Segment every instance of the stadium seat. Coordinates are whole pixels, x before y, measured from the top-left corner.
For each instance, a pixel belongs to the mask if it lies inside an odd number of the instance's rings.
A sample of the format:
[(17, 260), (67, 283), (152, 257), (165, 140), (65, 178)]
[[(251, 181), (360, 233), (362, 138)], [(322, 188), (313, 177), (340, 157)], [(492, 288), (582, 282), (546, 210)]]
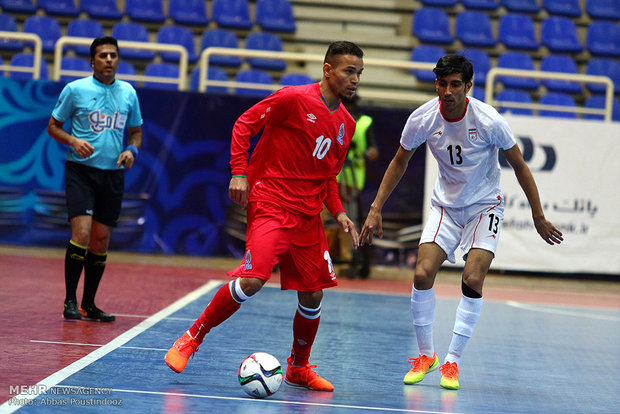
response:
[(280, 80), (281, 85), (293, 86), (309, 84), (315, 83), (315, 81), (309, 76), (305, 74), (299, 73), (286, 73)]
[(454, 39), (450, 31), (449, 19), (447, 13), (440, 9), (427, 7), (415, 11), (413, 21), (412, 30), (412, 34), (418, 38), (423, 43), (428, 43), (451, 44)]
[[(117, 72), (118, 78), (124, 80), (122, 75), (136, 75), (137, 73), (135, 67), (130, 62), (122, 60), (120, 60)], [(125, 80), (130, 83), (134, 88), (137, 87), (137, 81), (133, 80)]]
[(248, 0), (214, 0), (212, 4), (212, 16), (219, 27), (235, 29), (251, 29), (253, 23), (250, 18), (250, 16)]
[[(578, 74), (578, 69), (576, 63), (570, 56), (564, 55), (546, 55), (541, 61), (540, 71), (557, 72), (572, 74)], [(568, 93), (582, 93), (582, 86), (577, 82), (571, 81), (547, 79), (543, 79), (542, 84), (546, 87), (548, 91)]]
[[(67, 35), (74, 37), (82, 37), (92, 39), (103, 36), (104, 32), (103, 26), (98, 21), (89, 19), (76, 19), (70, 21), (67, 27)], [(79, 55), (90, 56), (90, 46), (77, 45), (68, 47), (68, 49), (73, 50)]]
[(0, 5), (2, 8), (3, 12), (31, 14), (35, 13), (37, 9), (33, 1), (34, 0), (0, 0)]
[(421, 2), (424, 6), (437, 7), (452, 7), (456, 6), (457, 2), (456, 0), (420, 0)]
[(525, 13), (537, 13), (541, 10), (536, 0), (500, 0), (500, 4), (510, 12)]
[[(245, 48), (251, 50), (260, 50), (281, 52), (283, 49), (282, 43), (279, 37), (275, 34), (262, 32), (255, 32), (250, 34), (246, 37)], [(246, 59), (253, 69), (282, 70), (286, 69), (286, 62), (282, 60), (250, 57)]]
[(72, 81), (78, 79), (88, 76), (92, 73), (92, 68), (88, 60), (84, 58), (69, 56), (63, 56), (61, 62), (61, 70), (70, 70), (83, 71), (88, 73), (80, 75), (73, 75), (65, 74), (60, 77), (60, 82), (67, 83)]
[[(179, 69), (177, 65), (171, 63), (159, 62), (152, 62), (146, 65), (144, 72), (144, 76), (149, 76), (166, 77), (178, 79), (179, 77)], [(144, 81), (143, 87), (157, 89), (178, 90), (178, 85), (175, 83), (165, 83), (150, 81)]]
[(474, 86), (473, 88), (472, 86), (471, 96), (472, 96), (482, 102), (485, 102), (485, 89), (482, 87), (478, 87)]
[[(246, 69), (238, 72), (235, 78), (235, 81), (240, 82), (266, 84), (273, 84), (273, 79), (267, 72), (257, 69)], [(272, 93), (272, 90), (267, 90), (247, 88), (236, 88), (235, 93), (238, 95), (262, 97), (266, 97)]]
[[(224, 29), (209, 29), (204, 32), (201, 39), (201, 52), (205, 49), (209, 47), (238, 48), (238, 40), (234, 32)], [(209, 64), (224, 66), (237, 67), (241, 66), (242, 60), (237, 56), (228, 56), (214, 55), (209, 58)]]
[[(17, 32), (17, 24), (15, 19), (12, 15), (6, 14), (0, 14), (0, 31), (13, 32)], [(11, 50), (21, 50), (25, 47), (21, 41), (0, 37), (0, 49)]]
[(604, 21), (595, 21), (588, 27), (586, 39), (586, 45), (589, 52), (593, 55), (597, 56), (620, 57), (620, 27), (615, 23)]
[(509, 13), (500, 18), (498, 30), (498, 40), (504, 44), (508, 49), (527, 50), (536, 50), (540, 47), (536, 38), (536, 34), (534, 22), (531, 17), (523, 14)]
[(486, 85), (486, 80), (487, 74), (491, 67), (490, 58), (488, 54), (484, 51), (480, 49), (466, 49), (458, 52), (461, 54), (470, 60), (473, 66), (474, 72), (474, 83), (479, 86), (483, 86)]
[(611, 20), (616, 20), (616, 21), (620, 19), (620, 3), (616, 0), (586, 0), (585, 5), (586, 12), (592, 19)]
[(116, 0), (80, 0), (80, 6), (82, 11), (86, 12), (91, 19), (98, 19), (119, 20), (123, 17), (123, 13), (119, 11)]
[[(143, 42), (149, 42), (148, 32), (145, 26), (136, 22), (119, 22), (114, 25), (112, 29), (112, 36), (119, 40), (125, 40)], [(148, 50), (142, 50), (122, 48), (120, 51), (120, 57), (124, 59), (150, 60), (154, 60), (154, 53)]]
[[(542, 96), (539, 102), (540, 104), (553, 105), (565, 106), (572, 107), (576, 107), (576, 104), (574, 100), (570, 95), (562, 93), (556, 92), (549, 92)], [(539, 110), (539, 116), (548, 117), (555, 117), (577, 119), (577, 112), (568, 112), (549, 110)]]
[(163, 10), (163, 4), (162, 0), (125, 0), (125, 12), (132, 21), (155, 23), (162, 23), (166, 20)]
[(504, 113), (508, 112), (517, 115), (528, 115), (532, 117), (533, 113), (532, 109), (520, 108), (516, 108), (504, 105), (502, 105), (502, 101), (507, 102), (532, 103), (532, 99), (529, 93), (522, 90), (514, 89), (504, 89), (497, 94), (495, 99), (498, 101), (497, 105), (500, 113)]
[[(438, 46), (428, 45), (420, 45), (412, 50), (410, 60), (416, 62), (427, 62), (436, 64), (438, 60), (446, 54), (444, 49)], [(410, 72), (416, 77), (419, 82), (428, 82), (433, 83), (436, 77), (432, 70), (419, 70), (415, 69)]]
[(61, 29), (59, 24), (55, 18), (46, 16), (33, 15), (27, 18), (24, 22), (23, 31), (25, 32), (38, 34), (42, 41), (42, 48), (44, 52), (48, 52), (50, 53), (54, 51), (55, 43), (61, 36)]
[[(524, 52), (513, 51), (511, 52), (507, 52), (499, 56), (497, 63), (497, 67), (503, 68), (527, 70), (534, 70), (534, 64), (532, 58)], [(538, 83), (535, 79), (530, 78), (507, 76), (499, 76), (498, 81), (502, 83), (505, 88), (511, 88), (533, 90), (538, 89)]]
[[(598, 94), (597, 95), (593, 95), (586, 100), (584, 107), (594, 109), (603, 109), (605, 106), (605, 96)], [(617, 98), (613, 98), (612, 115), (612, 121), (620, 121), (620, 102)], [(583, 119), (603, 120), (605, 116), (596, 114), (584, 114)]]
[[(162, 26), (157, 33), (157, 42), (163, 44), (177, 44), (185, 47), (188, 53), (188, 61), (193, 64), (199, 59), (195, 52), (194, 36), (188, 28), (176, 25), (169, 25), (167, 26)], [(161, 59), (168, 62), (179, 62), (180, 56), (178, 53), (172, 52), (160, 52)]]
[[(34, 63), (34, 55), (31, 53), (17, 53), (12, 56), (10, 64), (16, 66), (33, 67)], [(24, 72), (10, 72), (9, 78), (14, 79), (18, 79), (29, 80), (33, 77), (32, 73)], [(41, 61), (41, 66), (40, 79), (49, 79), (49, 74), (48, 67), (46, 62), (43, 58)]]
[[(224, 81), (229, 81), (228, 77), (225, 71), (221, 69), (213, 67), (209, 67), (208, 70), (207, 79), (211, 80)], [(195, 91), (199, 91), (200, 68), (197, 67), (192, 70), (190, 77), (190, 84), (191, 90)], [(228, 93), (228, 88), (223, 86), (219, 86), (207, 85), (206, 92), (209, 93)]]
[(583, 47), (579, 42), (577, 30), (575, 23), (569, 17), (554, 16), (556, 17), (550, 17), (542, 21), (541, 34), (542, 44), (548, 48), (552, 53), (577, 53), (582, 51)]
[(175, 24), (190, 25), (203, 25), (205, 26), (209, 24), (209, 20), (206, 7), (206, 2), (202, 0), (170, 0), (169, 7), (169, 14)]
[(43, 10), (46, 15), (62, 16), (66, 16), (75, 17), (79, 15), (80, 11), (75, 5), (74, 0), (37, 0), (38, 8)]
[(498, 8), (498, 4), (497, 0), (461, 0), (461, 4), (468, 10), (486, 10), (493, 11)]
[(256, 4), (256, 22), (263, 30), (267, 30), (292, 33), (296, 31), (296, 26), (292, 8), (289, 0), (258, 0)]
[[(586, 66), (586, 74), (598, 76), (609, 76), (614, 84), (614, 93), (620, 93), (620, 62), (615, 59), (605, 57), (591, 58)], [(605, 85), (603, 84), (587, 83), (586, 86), (589, 91), (593, 93), (605, 93)]]
[(496, 47), (496, 42), (492, 32), (492, 26), (490, 18), (485, 12), (479, 11), (464, 11), (456, 16), (455, 30), (457, 39), (461, 41), (466, 47)]
[(579, 18), (582, 13), (580, 5), (578, 0), (543, 0), (542, 3), (543, 8), (551, 15), (562, 16), (574, 18)]

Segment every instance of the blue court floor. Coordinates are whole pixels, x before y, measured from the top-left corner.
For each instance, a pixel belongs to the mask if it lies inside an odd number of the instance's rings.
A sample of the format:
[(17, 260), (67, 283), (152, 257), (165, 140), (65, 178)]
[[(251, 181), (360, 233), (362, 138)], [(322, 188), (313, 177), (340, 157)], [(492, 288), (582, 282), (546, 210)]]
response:
[[(432, 372), (418, 385), (406, 386), (401, 381), (410, 367), (406, 360), (418, 354), (411, 320), (409, 296), (349, 292), (337, 289), (325, 291), (321, 323), (311, 358), (318, 372), (334, 384), (335, 393), (312, 392), (295, 389), (283, 384), (276, 394), (264, 400), (252, 399), (243, 392), (237, 381), (237, 368), (245, 356), (257, 351), (270, 352), (285, 364), (292, 343), (292, 319), (296, 309), (296, 294), (268, 285), (257, 295), (244, 304), (234, 316), (211, 332), (183, 373), (173, 373), (162, 360), (168, 348), (194, 322), (221, 283), (210, 282), (92, 353), (40, 382), (33, 391), (27, 392), (1, 405), (0, 412), (38, 413), (53, 412), (86, 412), (220, 413), (424, 413), (617, 413), (620, 409), (617, 380), (620, 370), (620, 312), (616, 310), (578, 308), (486, 301), (473, 337), (469, 342), (460, 367), (460, 391), (448, 391), (439, 386), (440, 373)], [(438, 298), (435, 328), (435, 344), (440, 360), (444, 358), (450, 340), (457, 300)]]

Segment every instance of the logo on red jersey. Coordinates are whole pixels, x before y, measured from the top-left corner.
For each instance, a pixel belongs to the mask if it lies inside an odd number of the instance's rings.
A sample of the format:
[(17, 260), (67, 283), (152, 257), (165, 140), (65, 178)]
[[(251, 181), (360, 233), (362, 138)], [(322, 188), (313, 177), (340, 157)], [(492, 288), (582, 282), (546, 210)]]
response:
[(252, 270), (252, 266), (251, 261), (252, 258), (250, 250), (248, 250), (246, 254), (245, 262), (244, 266), (244, 270)]
[(338, 135), (337, 140), (340, 145), (343, 145), (343, 138), (345, 134), (344, 124), (343, 122), (340, 126)]
[(315, 122), (317, 118), (314, 114), (310, 113), (311, 114), (307, 114), (307, 121), (309, 121), (313, 123), (315, 123)]

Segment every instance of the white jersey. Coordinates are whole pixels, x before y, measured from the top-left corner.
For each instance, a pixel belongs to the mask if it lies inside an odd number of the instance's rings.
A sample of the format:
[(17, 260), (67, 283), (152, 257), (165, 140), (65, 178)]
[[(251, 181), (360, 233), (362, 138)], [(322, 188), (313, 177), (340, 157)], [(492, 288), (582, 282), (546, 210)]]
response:
[(516, 143), (513, 133), (504, 118), (491, 106), (468, 96), (465, 115), (456, 121), (447, 121), (440, 112), (440, 98), (431, 100), (418, 108), (409, 116), (402, 133), (400, 144), (405, 150), (412, 150), (426, 142), (438, 164), (439, 174), (433, 193), (432, 200), (434, 204), (446, 207), (463, 207), (496, 199), (501, 193), (499, 188), (500, 172), (498, 157), (498, 149), (511, 149)]

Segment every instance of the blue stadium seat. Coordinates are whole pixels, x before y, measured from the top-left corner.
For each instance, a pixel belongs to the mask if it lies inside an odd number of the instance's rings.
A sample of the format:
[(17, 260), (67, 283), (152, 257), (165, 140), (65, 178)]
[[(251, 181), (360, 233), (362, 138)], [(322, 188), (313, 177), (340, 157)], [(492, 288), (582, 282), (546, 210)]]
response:
[(620, 57), (620, 27), (615, 23), (604, 21), (595, 21), (588, 27), (586, 39), (586, 45), (589, 52), (593, 55), (597, 56)]
[(118, 8), (116, 0), (80, 0), (80, 6), (82, 11), (86, 12), (91, 19), (98, 19), (119, 20), (123, 17), (123, 13)]
[(500, 113), (504, 113), (508, 112), (517, 115), (528, 115), (532, 117), (533, 113), (532, 109), (520, 108), (516, 108), (502, 105), (502, 101), (507, 102), (528, 103), (532, 103), (532, 99), (529, 93), (525, 91), (517, 89), (504, 89), (497, 94), (495, 99), (499, 101), (497, 105)]
[[(250, 34), (246, 37), (245, 48), (250, 50), (283, 51), (282, 43), (279, 36), (271, 33), (259, 32), (255, 32)], [(286, 62), (282, 60), (274, 59), (256, 58), (246, 58), (251, 67), (255, 69), (280, 70), (284, 70), (286, 67)]]
[(536, 38), (536, 34), (534, 22), (531, 17), (523, 14), (509, 13), (500, 18), (498, 32), (498, 40), (504, 44), (508, 49), (529, 50), (536, 50), (540, 47)]
[(428, 43), (451, 44), (454, 39), (450, 31), (449, 19), (447, 13), (441, 9), (427, 7), (415, 11), (414, 14), (412, 29), (412, 34), (418, 38), (423, 43)]
[[(135, 67), (130, 62), (122, 60), (120, 60), (119, 65), (117, 70), (117, 74), (119, 79), (123, 79), (123, 75), (136, 75), (137, 73)], [(137, 87), (137, 81), (133, 80), (127, 80), (134, 88)]]
[(169, 7), (169, 14), (170, 16), (176, 24), (193, 25), (203, 25), (205, 26), (209, 24), (209, 20), (206, 7), (206, 2), (202, 0), (170, 0)]
[(214, 0), (212, 6), (212, 16), (219, 27), (237, 29), (242, 29), (246, 30), (251, 28), (254, 25), (250, 18), (249, 5), (248, 0)]
[(467, 49), (459, 51), (459, 54), (461, 54), (470, 60), (473, 66), (474, 72), (474, 83), (477, 85), (482, 86), (486, 85), (486, 80), (487, 74), (491, 67), (490, 57), (486, 52), (480, 49)]
[[(209, 47), (238, 48), (238, 40), (234, 32), (224, 29), (209, 29), (204, 32), (201, 39), (201, 52), (205, 49)], [(241, 66), (242, 62), (241, 58), (234, 56), (222, 56), (214, 55), (209, 58), (209, 64), (224, 66), (238, 67)]]
[(75, 5), (74, 0), (37, 0), (37, 4), (39, 9), (43, 9), (46, 15), (64, 16), (68, 16), (75, 17), (79, 15), (80, 11)]
[[(17, 24), (15, 19), (12, 15), (6, 14), (0, 14), (0, 31), (17, 32)], [(0, 37), (0, 49), (11, 50), (22, 50), (24, 47), (23, 43), (19, 41), (2, 37)]]
[(461, 0), (461, 4), (468, 10), (486, 10), (493, 11), (498, 8), (498, 4), (497, 0)]
[[(144, 71), (144, 76), (149, 76), (166, 77), (178, 79), (179, 75), (179, 69), (177, 65), (171, 63), (159, 62), (150, 62), (146, 67)], [(157, 89), (178, 90), (178, 85), (175, 83), (163, 83), (151, 81), (144, 81), (143, 87)]]
[(289, 0), (258, 0), (256, 4), (256, 22), (263, 30), (267, 30), (293, 33), (296, 29), (296, 25), (291, 4), (290, 4)]
[(67, 83), (77, 79), (79, 79), (89, 75), (89, 73), (92, 73), (92, 68), (88, 60), (84, 58), (68, 56), (63, 56), (61, 62), (61, 69), (66, 70), (72, 70), (89, 72), (81, 75), (71, 75), (65, 74), (60, 77), (60, 82)]
[(562, 16), (574, 18), (580, 17), (582, 13), (580, 5), (578, 0), (543, 0), (542, 3), (543, 8), (551, 15)]
[[(614, 84), (614, 91), (616, 94), (620, 93), (620, 62), (615, 59), (605, 57), (591, 58), (586, 66), (586, 74), (598, 76), (609, 76)], [(585, 85), (589, 91), (593, 93), (605, 93), (605, 85), (589, 83)]]
[(132, 21), (156, 23), (163, 23), (165, 20), (165, 16), (163, 12), (163, 5), (162, 0), (125, 0), (125, 12)]
[[(33, 67), (34, 63), (34, 55), (31, 53), (17, 53), (12, 56), (10, 64), (16, 66)], [(10, 72), (9, 78), (14, 79), (19, 79), (28, 80), (33, 78), (32, 73), (22, 72)], [(48, 67), (46, 62), (43, 58), (41, 61), (41, 66), (40, 79), (49, 79), (49, 74)]]
[[(102, 25), (97, 20), (85, 19), (76, 19), (70, 21), (67, 27), (67, 36), (88, 38), (92, 40), (104, 35), (104, 30)], [(90, 46), (75, 45), (68, 48), (68, 49), (73, 50), (79, 55), (90, 56)]]
[[(266, 72), (259, 69), (246, 69), (238, 72), (235, 78), (235, 81), (240, 82), (254, 83), (269, 84), (273, 84), (273, 78)], [(272, 90), (267, 90), (247, 88), (236, 88), (235, 93), (238, 95), (262, 97), (266, 97), (272, 93)]]
[[(513, 51), (511, 52), (506, 52), (499, 56), (497, 63), (497, 67), (503, 68), (529, 70), (535, 70), (532, 58), (524, 52)], [(505, 88), (511, 88), (533, 90), (538, 89), (538, 83), (535, 79), (530, 78), (507, 76), (499, 76), (499, 81), (503, 84)]]
[(309, 76), (305, 74), (299, 73), (286, 73), (280, 80), (281, 85), (293, 86), (309, 84), (315, 83), (315, 81)]
[(472, 89), (471, 94), (472, 96), (482, 102), (485, 102), (485, 89), (482, 87), (478, 87), (474, 86)]
[[(211, 80), (224, 81), (229, 81), (228, 77), (225, 71), (221, 69), (213, 67), (209, 67), (207, 74), (207, 79)], [(197, 67), (192, 70), (190, 77), (190, 86), (191, 90), (198, 91), (199, 89), (200, 69), (201, 68)], [(228, 93), (228, 88), (223, 86), (219, 86), (207, 85), (206, 92), (209, 93)]]
[[(593, 95), (586, 100), (584, 107), (594, 109), (603, 109), (605, 106), (605, 95), (597, 94), (598, 95)], [(613, 98), (612, 115), (612, 121), (620, 121), (620, 102), (617, 98)], [(605, 116), (596, 114), (584, 114), (583, 119), (603, 120)]]
[(608, 20), (616, 20), (616, 21), (620, 19), (620, 3), (616, 0), (586, 0), (585, 7), (587, 13), (590, 17), (594, 19)]
[(456, 0), (420, 0), (421, 2), (424, 6), (437, 7), (452, 7), (456, 6), (457, 2)]
[(464, 11), (456, 16), (455, 30), (457, 39), (461, 41), (466, 47), (496, 47), (496, 41), (493, 36), (491, 20), (487, 13), (480, 11)]
[[(576, 63), (570, 56), (564, 55), (552, 55), (554, 54), (543, 57), (541, 64), (540, 71), (557, 72), (572, 74), (578, 74), (578, 69)], [(582, 86), (577, 82), (559, 80), (543, 79), (542, 84), (546, 87), (548, 91), (570, 93), (582, 93)]]
[[(188, 61), (193, 64), (199, 59), (195, 52), (194, 36), (190, 30), (184, 26), (172, 25), (167, 26), (162, 26), (159, 30), (157, 36), (157, 42), (163, 44), (177, 44), (185, 47), (188, 53)], [(168, 62), (179, 62), (180, 56), (178, 53), (172, 52), (160, 52), (161, 59)]]
[(551, 52), (558, 53), (577, 53), (582, 51), (583, 47), (579, 42), (577, 30), (575, 23), (569, 17), (554, 16), (556, 17), (550, 17), (542, 21), (541, 34), (542, 44), (548, 48)]
[(47, 16), (42, 16), (34, 15), (27, 18), (24, 22), (23, 32), (34, 33), (40, 36), (42, 41), (42, 48), (44, 52), (53, 52), (56, 41), (61, 37), (61, 29), (59, 24), (55, 18)]
[[(539, 102), (541, 104), (564, 106), (572, 107), (576, 107), (576, 104), (574, 100), (570, 95), (562, 93), (556, 92), (549, 92), (542, 96)], [(577, 112), (568, 112), (549, 110), (539, 110), (539, 116), (548, 117), (555, 117), (575, 119), (577, 118)]]
[(524, 13), (537, 13), (541, 10), (536, 0), (500, 0), (500, 4), (505, 7), (507, 11), (511, 12)]
[[(112, 29), (112, 36), (119, 40), (125, 40), (143, 42), (149, 42), (148, 32), (145, 26), (136, 22), (119, 22), (114, 25)], [(120, 51), (120, 57), (124, 59), (153, 60), (155, 55), (154, 53), (148, 50), (142, 50), (122, 48)]]
[[(410, 60), (416, 62), (427, 62), (436, 64), (438, 60), (446, 54), (444, 49), (438, 46), (430, 45), (420, 45), (412, 50)], [(419, 82), (428, 82), (433, 83), (436, 77), (432, 70), (412, 70), (411, 73), (416, 77)]]
[(34, 0), (0, 0), (0, 5), (2, 8), (3, 12), (31, 14), (35, 13), (37, 9), (33, 1)]

